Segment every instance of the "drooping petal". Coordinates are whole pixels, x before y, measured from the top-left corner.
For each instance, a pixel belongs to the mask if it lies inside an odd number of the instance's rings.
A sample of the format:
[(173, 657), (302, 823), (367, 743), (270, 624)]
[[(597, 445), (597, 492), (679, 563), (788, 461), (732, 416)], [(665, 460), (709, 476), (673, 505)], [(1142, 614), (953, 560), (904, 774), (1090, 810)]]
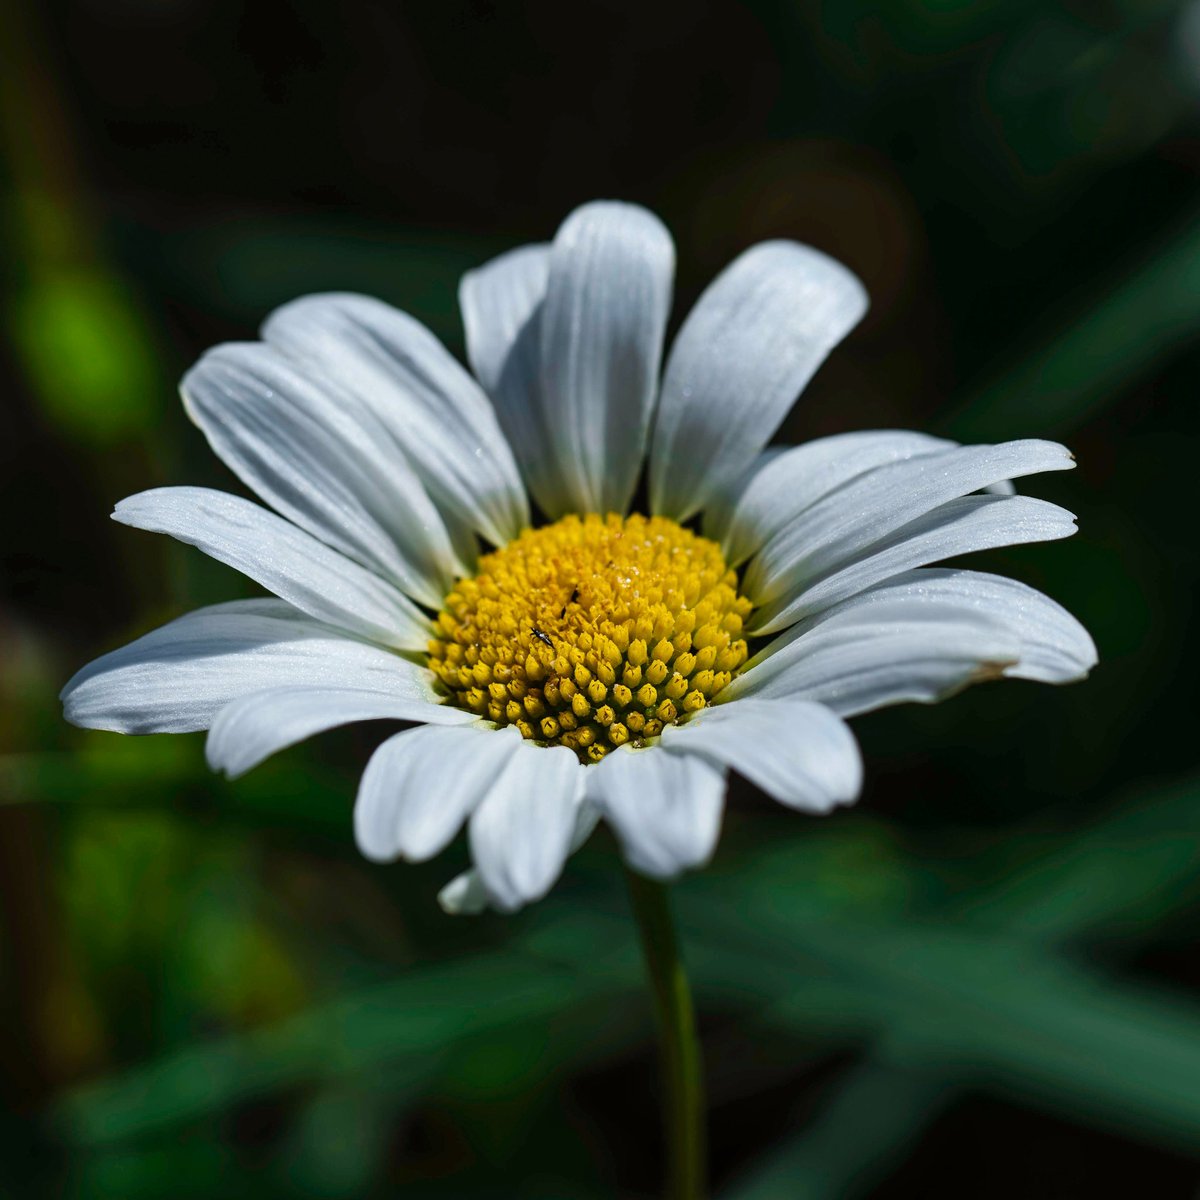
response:
[[(705, 534), (720, 541), (729, 565), (739, 566), (779, 531), (794, 523), (806, 509), (855, 477), (884, 464), (953, 447), (954, 443), (917, 432), (898, 430), (853, 432), (825, 437), (779, 451), (755, 473), (737, 497), (726, 520), (722, 520), (720, 511), (705, 510), (704, 523)], [(770, 447), (763, 457), (773, 453)]]
[(372, 756), (360, 783), (354, 814), (356, 841), (363, 855), (375, 861), (390, 861), (402, 857), (417, 862), (432, 857), (447, 845), (465, 821), (491, 793), (513, 763), (522, 740), (516, 728), (497, 730), (487, 726), (439, 727), (428, 725), (396, 734), (383, 743)]
[(670, 879), (684, 870), (705, 864), (714, 852), (724, 806), (725, 772), (705, 759), (690, 753), (675, 753), (661, 746), (644, 749), (620, 748), (586, 771), (587, 793), (616, 832), (626, 861), (641, 873), (659, 879)]
[(150, 490), (118, 502), (113, 519), (135, 528), (168, 534), (235, 568), (313, 618), (395, 648), (424, 650), (432, 634), (429, 619), (398, 589), (289, 522), (246, 499), (212, 489), (195, 487), (169, 487)]
[(486, 796), (473, 813), (469, 826), (469, 840), (473, 860), (491, 903), (501, 911), (511, 912), (544, 895), (557, 879), (568, 855), (583, 787), (583, 768), (573, 752), (565, 747), (538, 747), (518, 737), (520, 743), (500, 774), (494, 776)]
[(971, 446), (918, 455), (877, 467), (859, 476), (806, 509), (803, 518), (778, 531), (749, 563), (742, 590), (761, 606), (853, 559), (859, 553), (944, 503), (979, 490), (997, 481), (1048, 471), (1071, 469), (1075, 461), (1064, 447), (1048, 441), (1026, 440), (991, 446)]
[(530, 521), (524, 488), (508, 442), (502, 434), (493, 407), (477, 383), (427, 328), (410, 316), (375, 298), (351, 294), (310, 295), (277, 309), (264, 324), (262, 337), (304, 366), (313, 377), (351, 393), (363, 408), (368, 409), (399, 447), (437, 506), (497, 545), (505, 543)]
[(626, 511), (640, 471), (655, 397), (665, 328), (670, 309), (675, 253), (669, 233), (654, 215), (634, 205), (598, 201), (575, 210), (562, 225), (553, 244), (540, 322), (541, 411), (567, 507), (582, 512)]
[(411, 467), (374, 416), (348, 394), (314, 382), (276, 350), (261, 344), (226, 344), (210, 351), (186, 374), (181, 387), (186, 409), (219, 457), (273, 508), (330, 546), (385, 576), (409, 595), (438, 608), (455, 574), (462, 570), (444, 522)]
[[(442, 888), (438, 895), (439, 905), (450, 915), (476, 915), (489, 908), (489, 897), (478, 870), (471, 868), (458, 875)], [(581, 797), (576, 809), (571, 840), (568, 853), (573, 854), (587, 841), (600, 819), (600, 812), (585, 797)]]
[(66, 719), (79, 726), (133, 734), (195, 731), (208, 728), (224, 705), (250, 693), (283, 686), (330, 686), (389, 692), (415, 700), (432, 700), (432, 673), (385, 649), (354, 639), (318, 623), (282, 601), (267, 599), (226, 603), (191, 612), (82, 668), (61, 691)]
[(709, 499), (741, 474), (770, 439), (798, 395), (831, 350), (855, 325), (867, 309), (867, 295), (854, 274), (812, 247), (777, 240), (761, 244), (743, 253), (709, 286), (686, 319), (668, 357), (651, 449), (649, 481), (651, 512), (683, 520), (703, 508)]
[(730, 766), (781, 803), (808, 812), (825, 813), (858, 797), (862, 781), (862, 760), (856, 741), (844, 721), (825, 706), (795, 699), (763, 700), (748, 698), (703, 709), (684, 725), (666, 727), (660, 743), (667, 749), (691, 752), (721, 767)]
[(754, 614), (750, 631), (757, 635), (778, 632), (806, 616), (816, 613), (895, 575), (939, 561), (986, 549), (1065, 538), (1076, 532), (1075, 517), (1065, 509), (1047, 502), (1022, 495), (971, 495), (944, 504), (872, 546), (847, 563), (813, 582), (786, 593)]
[(236, 699), (221, 709), (212, 725), (206, 743), (206, 756), (210, 767), (236, 779), (272, 755), (321, 732), (358, 721), (385, 719), (425, 722), (440, 725), (460, 725), (476, 720), (473, 713), (437, 702), (436, 697), (421, 698), (388, 692), (321, 686), (271, 688)]

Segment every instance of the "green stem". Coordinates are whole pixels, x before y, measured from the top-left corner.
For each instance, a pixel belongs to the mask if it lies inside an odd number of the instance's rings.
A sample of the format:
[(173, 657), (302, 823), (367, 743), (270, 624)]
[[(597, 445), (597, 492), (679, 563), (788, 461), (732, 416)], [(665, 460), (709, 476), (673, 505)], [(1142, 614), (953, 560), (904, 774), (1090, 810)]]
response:
[(701, 1200), (705, 1193), (704, 1103), (701, 1064), (691, 993), (672, 918), (667, 886), (645, 878), (627, 868), (626, 877), (654, 998), (660, 1041), (663, 1079), (664, 1129), (667, 1153), (667, 1200)]

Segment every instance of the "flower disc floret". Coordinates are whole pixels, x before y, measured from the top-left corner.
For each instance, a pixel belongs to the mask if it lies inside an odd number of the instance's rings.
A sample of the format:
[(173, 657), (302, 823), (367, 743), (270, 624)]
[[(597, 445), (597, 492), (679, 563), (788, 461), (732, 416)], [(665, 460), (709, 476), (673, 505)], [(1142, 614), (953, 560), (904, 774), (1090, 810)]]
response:
[(500, 725), (515, 725), (526, 739), (571, 747), (584, 762), (598, 762), (613, 746), (641, 743), (711, 702), (748, 658), (742, 628), (751, 609), (717, 544), (664, 517), (570, 515), (546, 527), (525, 530), (508, 544), (480, 560), (477, 575), (457, 582), (437, 619), (439, 637), (429, 643), (429, 663), (453, 703)]

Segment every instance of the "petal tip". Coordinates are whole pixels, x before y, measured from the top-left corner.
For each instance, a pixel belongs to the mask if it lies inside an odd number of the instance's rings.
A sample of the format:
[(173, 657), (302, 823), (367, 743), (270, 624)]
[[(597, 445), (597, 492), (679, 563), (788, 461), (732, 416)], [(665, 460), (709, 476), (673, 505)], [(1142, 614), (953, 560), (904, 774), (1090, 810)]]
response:
[(476, 871), (469, 870), (456, 877), (440, 890), (437, 897), (439, 906), (449, 916), (479, 915), (488, 909), (488, 896)]

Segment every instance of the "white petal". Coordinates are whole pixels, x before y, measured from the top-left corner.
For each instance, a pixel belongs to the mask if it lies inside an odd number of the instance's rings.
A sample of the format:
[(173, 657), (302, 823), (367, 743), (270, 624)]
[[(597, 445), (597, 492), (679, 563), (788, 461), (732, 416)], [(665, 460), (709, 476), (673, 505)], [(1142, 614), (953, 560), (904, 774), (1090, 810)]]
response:
[(716, 846), (724, 804), (725, 772), (694, 754), (674, 753), (660, 745), (642, 749), (620, 747), (586, 772), (587, 793), (617, 834), (626, 860), (640, 873), (664, 880), (708, 861)]
[(481, 388), (430, 331), (412, 317), (374, 298), (349, 294), (329, 294), (305, 297), (277, 309), (264, 325), (262, 335), (319, 377), (353, 394), (395, 441), (440, 509), (500, 546), (529, 523), (528, 505), (518, 470), (493, 408)]
[(531, 491), (545, 513), (559, 514), (570, 506), (562, 490), (549, 429), (543, 416), (540, 343), (542, 306), (549, 272), (550, 246), (530, 245), (505, 253), (463, 276), (459, 290), (469, 362), (496, 407), (498, 420), (514, 452)]
[(438, 901), (443, 910), (449, 915), (477, 915), (489, 909), (489, 898), (478, 871), (473, 868), (459, 874), (438, 892)]
[(1098, 660), (1094, 642), (1078, 620), (1050, 598), (1023, 583), (997, 575), (955, 568), (909, 570), (792, 628), (755, 657), (756, 663), (832, 620), (843, 622), (875, 621), (929, 612), (935, 616), (976, 614), (998, 624), (1019, 640), (1019, 660), (1005, 670), (1004, 675), (1051, 683), (1068, 683), (1084, 678)]
[(601, 813), (597, 806), (587, 797), (586, 792), (581, 792), (576, 812), (570, 847), (570, 853), (574, 853), (585, 844), (601, 820)]
[(668, 359), (651, 450), (649, 483), (651, 512), (683, 520), (704, 507), (708, 500), (740, 475), (770, 439), (798, 395), (831, 350), (852, 329), (867, 309), (866, 293), (854, 275), (832, 259), (811, 247), (779, 241), (760, 244), (743, 253), (703, 293), (678, 334)]
[(427, 617), (395, 587), (290, 523), (246, 499), (211, 489), (195, 487), (170, 487), (147, 491), (118, 502), (113, 519), (135, 528), (169, 534), (240, 571), (313, 618), (395, 648), (425, 650), (433, 629)]
[(774, 632), (905, 571), (960, 555), (998, 547), (1059, 539), (1076, 533), (1074, 514), (1056, 505), (1029, 497), (994, 495), (967, 496), (944, 504), (874, 545), (847, 564), (761, 608), (753, 617), (751, 632), (760, 635)]
[(731, 566), (737, 566), (753, 549), (736, 560), (730, 555), (727, 539), (731, 523), (742, 499), (770, 464), (780, 457), (792, 451), (795, 447), (780, 445), (764, 449), (739, 476), (710, 496), (703, 513), (702, 522), (702, 533), (721, 545), (727, 561)]
[[(720, 513), (705, 512), (704, 525), (705, 535), (720, 540), (728, 563), (734, 567), (747, 559), (775, 534), (795, 522), (806, 509), (855, 477), (884, 464), (953, 447), (955, 443), (917, 432), (894, 430), (853, 432), (817, 439), (795, 447), (787, 447), (764, 462), (741, 491), (726, 522), (722, 522)], [(761, 458), (773, 454), (770, 448)]]
[(463, 318), (468, 360), (476, 377), (488, 394), (495, 395), (507, 370), (515, 344), (529, 320), (537, 311), (544, 297), (549, 270), (549, 244), (531, 244), (506, 252), (464, 275), (459, 285), (459, 300)]
[(205, 434), (216, 454), (273, 508), (321, 540), (390, 579), (411, 596), (438, 608), (455, 574), (463, 571), (443, 521), (411, 468), (377, 420), (352, 397), (327, 383), (317, 384), (275, 350), (262, 344), (227, 344), (210, 351), (186, 374), (181, 388), (188, 413)]
[(493, 906), (508, 913), (544, 895), (558, 878), (570, 849), (583, 783), (583, 768), (573, 752), (564, 747), (539, 747), (523, 740), (501, 773), (494, 777), (487, 795), (470, 819), (469, 836), (472, 857)]
[(935, 507), (1001, 480), (1047, 471), (1070, 469), (1075, 463), (1066, 448), (1048, 441), (1026, 440), (991, 446), (972, 446), (919, 455), (875, 468), (845, 484), (805, 510), (803, 518), (778, 531), (751, 562), (744, 577), (743, 591), (761, 606), (839, 566)]
[(1093, 642), (1081, 625), (1055, 602), (1023, 584), (994, 575), (955, 569), (918, 569), (896, 577), (793, 626), (755, 656), (722, 693), (721, 701), (751, 696), (772, 697), (796, 695), (828, 704), (843, 716), (906, 700), (933, 702), (970, 683), (1003, 675), (1061, 684), (1084, 677), (1097, 660)]
[(862, 762), (856, 741), (844, 721), (823, 705), (793, 699), (763, 700), (748, 698), (703, 709), (685, 724), (664, 728), (661, 743), (665, 748), (695, 753), (721, 767), (731, 767), (783, 804), (809, 812), (825, 813), (858, 797), (862, 781)]
[(825, 704), (844, 717), (901, 702), (935, 703), (972, 683), (1000, 677), (1020, 660), (1020, 639), (987, 613), (965, 611), (953, 605), (894, 605), (886, 611), (840, 612), (837, 619), (824, 621), (791, 640), (778, 639), (722, 691), (721, 702), (738, 702), (744, 698), (778, 699), (789, 696)]
[(390, 861), (402, 857), (417, 862), (433, 856), (447, 845), (467, 818), (479, 807), (512, 765), (523, 740), (515, 728), (501, 730), (479, 724), (462, 727), (437, 727), (430, 725), (398, 733), (383, 743), (371, 758), (361, 780), (354, 815), (356, 841), (363, 855), (375, 861)]
[(390, 692), (414, 700), (431, 700), (432, 673), (385, 649), (353, 639), (317, 623), (282, 601), (265, 599), (225, 603), (190, 613), (85, 666), (62, 689), (65, 718), (77, 725), (126, 733), (184, 732), (208, 728), (224, 705), (241, 696), (279, 686), (328, 686)]
[[(477, 915), (490, 907), (488, 894), (478, 870), (471, 868), (452, 879), (438, 894), (439, 905), (450, 915)], [(600, 813), (594, 805), (582, 797), (576, 809), (574, 827), (568, 853), (573, 854), (587, 841), (600, 819)]]
[(360, 721), (383, 719), (426, 722), (442, 725), (464, 724), (476, 719), (473, 714), (438, 702), (433, 695), (423, 698), (388, 692), (322, 687), (282, 687), (256, 692), (236, 700), (222, 708), (211, 727), (205, 748), (208, 765), (232, 778), (240, 776), (274, 754), (325, 730)]
[(652, 213), (628, 204), (597, 202), (578, 208), (561, 226), (552, 247), (540, 335), (542, 411), (564, 494), (573, 510), (585, 512), (626, 511), (639, 474), (656, 392), (664, 332), (670, 308), (675, 254), (668, 231)]

